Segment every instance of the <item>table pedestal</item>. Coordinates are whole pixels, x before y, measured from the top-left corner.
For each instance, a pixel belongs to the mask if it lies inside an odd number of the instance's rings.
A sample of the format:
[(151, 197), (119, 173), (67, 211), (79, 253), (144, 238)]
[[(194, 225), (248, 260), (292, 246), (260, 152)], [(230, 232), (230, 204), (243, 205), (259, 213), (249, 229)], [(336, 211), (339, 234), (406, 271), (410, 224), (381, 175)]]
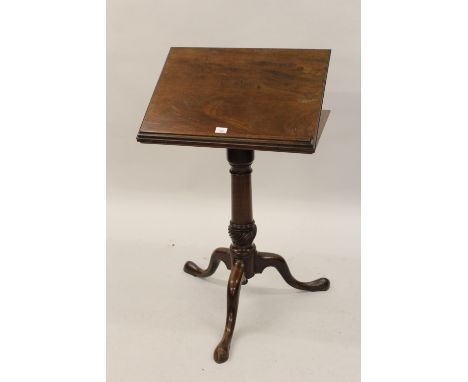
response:
[(276, 268), (286, 282), (292, 287), (307, 291), (325, 291), (329, 289), (330, 283), (328, 279), (322, 278), (308, 282), (302, 282), (295, 279), (292, 275), (284, 258), (276, 254), (264, 252), (257, 252), (256, 247), (253, 243), (257, 229), (252, 215), (251, 166), (254, 159), (254, 150), (227, 149), (228, 162), (230, 163), (232, 203), (231, 221), (228, 229), (232, 242), (230, 248), (218, 248), (212, 254), (207, 268), (204, 270), (189, 260), (184, 267), (185, 272), (197, 277), (207, 277), (213, 274), (221, 261), (225, 263), (226, 267), (231, 270), (227, 288), (227, 315), (224, 334), (214, 353), (214, 360), (218, 363), (224, 363), (229, 357), (229, 349), (235, 325), (241, 284), (246, 284), (256, 273), (262, 273), (265, 268), (270, 266)]

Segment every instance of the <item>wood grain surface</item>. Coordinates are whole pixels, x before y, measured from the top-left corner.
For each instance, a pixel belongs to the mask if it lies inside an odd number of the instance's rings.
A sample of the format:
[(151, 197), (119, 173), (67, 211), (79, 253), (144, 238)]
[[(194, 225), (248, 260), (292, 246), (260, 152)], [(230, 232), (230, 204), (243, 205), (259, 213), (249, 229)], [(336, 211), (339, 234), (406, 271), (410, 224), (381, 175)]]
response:
[[(286, 49), (205, 48), (171, 48), (150, 102), (136, 140), (145, 143), (155, 143), (299, 152), (310, 153), (314, 152), (318, 137), (320, 116), (331, 50)], [(216, 133), (216, 127), (226, 128), (226, 133)]]

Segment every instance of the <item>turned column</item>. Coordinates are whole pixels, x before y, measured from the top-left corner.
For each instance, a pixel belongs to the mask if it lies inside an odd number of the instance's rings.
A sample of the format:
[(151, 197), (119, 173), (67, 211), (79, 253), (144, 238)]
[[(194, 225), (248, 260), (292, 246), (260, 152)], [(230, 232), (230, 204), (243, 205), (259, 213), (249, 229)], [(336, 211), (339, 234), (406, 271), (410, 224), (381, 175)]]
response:
[(230, 249), (232, 265), (239, 260), (243, 262), (244, 266), (244, 273), (247, 280), (255, 275), (255, 259), (256, 249), (253, 243), (256, 233), (257, 228), (253, 219), (252, 204), (251, 174), (252, 170), (251, 165), (254, 159), (254, 150), (227, 149), (227, 159), (231, 166), (231, 219), (229, 227), (229, 232), (232, 242)]

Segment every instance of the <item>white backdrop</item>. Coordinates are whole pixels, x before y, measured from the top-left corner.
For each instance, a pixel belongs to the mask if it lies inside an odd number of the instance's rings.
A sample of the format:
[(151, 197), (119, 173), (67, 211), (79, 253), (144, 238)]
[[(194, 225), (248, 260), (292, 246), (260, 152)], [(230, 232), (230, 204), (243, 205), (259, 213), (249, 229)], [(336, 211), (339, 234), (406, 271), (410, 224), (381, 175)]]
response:
[[(316, 378), (326, 381), (359, 381), (360, 329), (360, 9), (358, 1), (173, 1), (109, 0), (107, 22), (107, 154), (108, 236), (107, 263), (108, 381), (138, 381), (233, 380), (298, 381)], [(290, 289), (272, 269), (251, 280), (241, 291), (239, 311), (230, 360), (219, 366), (212, 361), (212, 352), (222, 333), (225, 317), (225, 290), (228, 273), (222, 266), (210, 280), (203, 281), (182, 273), (183, 263), (190, 258), (204, 267), (214, 247), (229, 245), (227, 230), (230, 214), (230, 185), (225, 150), (219, 149), (137, 144), (135, 137), (170, 46), (330, 48), (332, 53), (323, 108), (332, 111), (314, 155), (265, 152), (256, 152), (253, 176), (254, 217), (258, 227), (256, 242), (258, 249), (282, 254), (288, 260), (292, 273), (303, 281), (326, 275), (333, 284), (329, 292), (310, 294)]]

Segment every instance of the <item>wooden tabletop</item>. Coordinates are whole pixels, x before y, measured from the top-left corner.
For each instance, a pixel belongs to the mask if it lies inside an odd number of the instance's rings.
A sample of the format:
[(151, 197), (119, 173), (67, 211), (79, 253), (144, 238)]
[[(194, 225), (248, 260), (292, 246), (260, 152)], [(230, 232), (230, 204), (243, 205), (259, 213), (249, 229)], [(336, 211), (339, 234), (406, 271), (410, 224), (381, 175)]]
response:
[(314, 153), (321, 129), (319, 126), (322, 104), (331, 50), (293, 49), (196, 48), (171, 48), (153, 94), (137, 137), (138, 142), (151, 143), (218, 147), (309, 153)]

